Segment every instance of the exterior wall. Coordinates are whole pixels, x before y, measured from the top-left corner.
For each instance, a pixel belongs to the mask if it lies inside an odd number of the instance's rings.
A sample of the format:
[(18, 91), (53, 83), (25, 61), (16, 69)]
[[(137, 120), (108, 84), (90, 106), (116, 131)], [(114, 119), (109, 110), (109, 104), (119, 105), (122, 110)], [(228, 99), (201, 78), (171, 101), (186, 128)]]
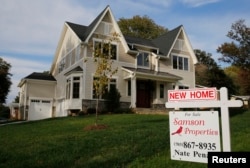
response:
[(51, 83), (42, 82), (38, 80), (36, 81), (31, 81), (29, 82), (29, 86), (27, 90), (28, 95), (26, 96), (31, 97), (49, 98), (54, 98), (55, 94), (54, 96), (55, 88), (55, 83), (51, 84)]
[[(56, 115), (65, 115), (66, 112), (61, 112), (61, 109), (66, 109), (73, 108), (74, 103), (66, 99), (66, 78), (65, 73), (78, 66), (82, 67), (83, 71), (81, 85), (82, 89), (80, 95), (80, 99), (74, 100), (75, 102), (82, 101), (82, 111), (88, 106), (88, 108), (95, 106), (95, 99), (92, 99), (93, 91), (93, 79), (96, 68), (96, 66), (92, 58), (93, 46), (93, 41), (96, 39), (103, 39), (107, 40), (113, 36), (108, 36), (104, 30), (105, 24), (110, 24), (110, 33), (114, 32), (114, 26), (111, 25), (112, 21), (110, 14), (108, 12), (103, 20), (100, 24), (95, 31), (95, 32), (89, 40), (88, 44), (80, 45), (81, 42), (72, 30), (67, 28), (62, 41), (58, 55), (58, 58), (55, 70), (56, 72), (54, 75), (57, 81), (56, 91), (55, 95), (56, 101)], [(154, 92), (152, 95), (152, 107), (158, 108), (165, 104), (167, 100), (167, 89), (173, 89), (173, 85), (182, 85), (191, 88), (195, 88), (194, 73), (194, 67), (191, 56), (184, 46), (184, 50), (178, 50), (176, 44), (170, 55), (170, 58), (156, 58), (154, 54), (150, 54), (150, 65), (148, 69), (170, 73), (184, 78), (176, 83), (164, 81), (152, 80), (155, 84)], [(114, 60), (113, 67), (118, 67), (118, 72), (112, 77), (116, 79), (116, 84), (121, 96), (120, 100), (124, 106), (129, 106), (132, 98), (127, 95), (128, 83), (128, 79), (124, 79), (126, 72), (122, 68), (123, 66), (136, 68), (136, 56), (134, 55), (127, 54), (124, 47), (120, 41), (114, 41), (117, 45), (117, 60)], [(188, 57), (189, 59), (189, 70), (187, 71), (173, 69), (172, 64), (172, 54)], [(164, 83), (165, 94), (164, 98), (159, 98), (159, 85)], [(64, 60), (64, 67), (59, 72), (60, 64)], [(141, 49), (150, 52), (151, 50), (142, 46)], [(182, 32), (179, 38), (183, 40), (185, 38)], [(141, 80), (143, 78), (137, 78), (137, 80)], [(86, 58), (87, 62), (83, 63)], [(79, 108), (77, 104), (77, 109)]]

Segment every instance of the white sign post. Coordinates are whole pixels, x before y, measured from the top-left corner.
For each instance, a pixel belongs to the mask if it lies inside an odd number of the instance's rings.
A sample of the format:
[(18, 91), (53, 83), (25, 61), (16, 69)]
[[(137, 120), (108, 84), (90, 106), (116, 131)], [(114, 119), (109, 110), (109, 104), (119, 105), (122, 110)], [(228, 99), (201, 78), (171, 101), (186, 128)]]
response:
[[(231, 107), (240, 107), (243, 105), (241, 100), (228, 100), (228, 97), (227, 88), (223, 87), (220, 90), (220, 100), (211, 100), (213, 96), (213, 94), (211, 91), (211, 88), (208, 88), (209, 92), (204, 91), (206, 88), (203, 91), (203, 94), (198, 94), (200, 95), (204, 95), (199, 99), (203, 101), (197, 101), (197, 99), (192, 100), (191, 94), (193, 95), (198, 91), (194, 89), (191, 93), (189, 89), (187, 93), (186, 92), (186, 97), (189, 93), (189, 100), (187, 101), (179, 96), (180, 99), (176, 99), (179, 97), (175, 97), (174, 98), (172, 93), (172, 97), (170, 97), (170, 93), (168, 94), (169, 98), (173, 98), (175, 99), (165, 103), (166, 108), (193, 108), (210, 107), (212, 108), (217, 107), (221, 108), (221, 115), (222, 129), (223, 151), (227, 152), (231, 151), (230, 132), (229, 117), (229, 113), (228, 108)], [(173, 90), (170, 92), (175, 92), (173, 91), (179, 92), (180, 90)], [(185, 90), (182, 90), (183, 91), (182, 95), (185, 95)], [(208, 100), (206, 101), (203, 100)]]

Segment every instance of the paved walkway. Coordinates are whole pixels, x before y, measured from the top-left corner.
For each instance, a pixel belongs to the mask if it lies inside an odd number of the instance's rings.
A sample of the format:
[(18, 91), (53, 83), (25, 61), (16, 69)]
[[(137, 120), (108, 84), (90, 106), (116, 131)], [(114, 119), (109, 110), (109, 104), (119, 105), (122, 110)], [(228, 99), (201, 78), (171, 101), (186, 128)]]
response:
[(14, 121), (12, 122), (8, 122), (0, 123), (0, 126), (2, 126), (14, 124), (18, 124), (28, 122), (30, 121)]

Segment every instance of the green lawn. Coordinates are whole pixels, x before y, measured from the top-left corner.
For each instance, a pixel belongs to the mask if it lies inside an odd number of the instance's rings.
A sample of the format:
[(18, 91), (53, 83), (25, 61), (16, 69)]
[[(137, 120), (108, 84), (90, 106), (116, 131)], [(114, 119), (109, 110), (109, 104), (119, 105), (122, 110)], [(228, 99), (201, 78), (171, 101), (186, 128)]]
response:
[[(206, 164), (170, 160), (169, 128), (168, 115), (148, 115), (126, 114), (118, 115), (101, 115), (99, 123), (108, 125), (108, 128), (104, 130), (85, 131), (84, 128), (89, 125), (94, 123), (94, 116), (70, 117), (51, 119), (47, 120), (2, 126), (0, 126), (0, 168), (31, 167), (61, 168), (76, 167), (88, 167), (105, 168), (120, 167), (153, 168), (151, 167), (162, 168), (168, 167), (175, 168), (189, 167), (196, 168), (207, 168)], [(232, 151), (250, 151), (250, 111), (246, 111), (230, 118), (231, 128)]]

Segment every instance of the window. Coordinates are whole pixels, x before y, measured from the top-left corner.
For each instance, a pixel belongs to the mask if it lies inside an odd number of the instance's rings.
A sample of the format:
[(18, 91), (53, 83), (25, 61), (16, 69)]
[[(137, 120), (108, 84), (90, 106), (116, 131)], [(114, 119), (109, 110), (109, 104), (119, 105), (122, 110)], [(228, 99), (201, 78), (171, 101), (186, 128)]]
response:
[(187, 67), (189, 67), (188, 58), (184, 57), (176, 56), (174, 54), (173, 59), (173, 69), (183, 70), (188, 71), (189, 68)]
[(127, 94), (129, 96), (131, 96), (131, 80), (128, 80), (127, 85), (128, 83)]
[[(179, 84), (178, 89), (189, 89), (189, 87), (188, 86), (180, 85)], [(175, 89), (175, 85), (173, 85), (173, 89)]]
[(76, 99), (80, 98), (80, 76), (71, 76), (71, 77), (67, 79), (66, 84), (66, 99), (72, 99), (70, 98)]
[[(112, 87), (116, 88), (116, 79), (110, 79), (108, 85), (109, 86), (104, 86), (103, 94), (107, 93), (110, 88)], [(98, 82), (94, 83), (96, 82), (93, 82), (93, 90), (92, 94), (93, 96), (92, 97), (96, 99), (97, 98), (97, 94), (95, 90), (96, 89), (95, 85), (99, 83)], [(93, 80), (93, 81), (97, 81), (98, 79), (98, 77), (94, 77)], [(103, 98), (102, 96), (101, 98)]]
[(80, 92), (79, 94), (80, 90), (80, 77), (73, 77), (73, 98), (79, 98), (80, 96)]
[(164, 84), (160, 84), (160, 98), (164, 98)]
[(137, 65), (140, 66), (148, 67), (149, 65), (149, 53), (142, 53), (144, 52), (140, 53), (139, 54), (137, 57)]
[(67, 79), (66, 88), (66, 99), (70, 99), (70, 95), (71, 85), (71, 79)]
[(179, 86), (179, 89), (189, 89), (189, 87), (187, 86)]
[(108, 57), (111, 56), (111, 60), (112, 59), (116, 60), (117, 58), (117, 45), (109, 43), (103, 43), (99, 41), (94, 41), (94, 52), (95, 56), (97, 56), (103, 54), (104, 57)]

